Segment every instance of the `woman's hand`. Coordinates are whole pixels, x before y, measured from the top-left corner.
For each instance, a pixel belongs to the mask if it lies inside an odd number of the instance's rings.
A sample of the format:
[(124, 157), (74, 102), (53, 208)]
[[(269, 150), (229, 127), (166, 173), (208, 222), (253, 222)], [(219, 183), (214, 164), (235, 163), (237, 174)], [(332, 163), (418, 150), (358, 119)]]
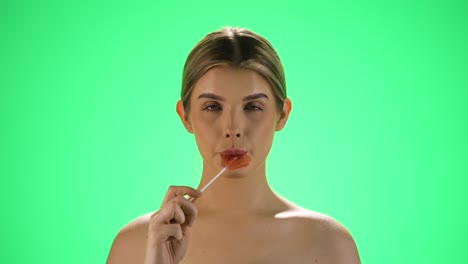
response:
[(166, 193), (162, 204), (160, 210), (152, 215), (149, 222), (147, 244), (144, 264), (168, 264), (179, 263), (185, 255), (188, 245), (190, 227), (193, 223), (198, 212), (194, 204), (183, 196), (187, 195), (195, 199), (200, 197), (201, 193), (193, 188), (184, 186), (171, 186)]

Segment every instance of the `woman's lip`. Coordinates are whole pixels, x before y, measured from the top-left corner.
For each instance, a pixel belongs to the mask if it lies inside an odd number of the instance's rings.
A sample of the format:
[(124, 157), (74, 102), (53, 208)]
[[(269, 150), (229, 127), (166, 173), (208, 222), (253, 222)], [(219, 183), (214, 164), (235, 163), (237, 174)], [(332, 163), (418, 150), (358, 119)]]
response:
[(222, 151), (220, 154), (224, 156), (240, 156), (246, 154), (246, 151), (239, 149), (229, 149)]

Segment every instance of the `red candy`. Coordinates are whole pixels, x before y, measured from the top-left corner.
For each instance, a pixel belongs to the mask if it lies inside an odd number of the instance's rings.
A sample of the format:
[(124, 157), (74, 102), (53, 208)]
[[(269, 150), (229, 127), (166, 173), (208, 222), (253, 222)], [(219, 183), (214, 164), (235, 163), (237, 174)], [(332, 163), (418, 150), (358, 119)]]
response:
[(251, 160), (251, 158), (247, 155), (245, 154), (241, 156), (221, 156), (221, 165), (222, 167), (226, 167), (227, 166), (229, 170), (233, 170), (248, 166)]

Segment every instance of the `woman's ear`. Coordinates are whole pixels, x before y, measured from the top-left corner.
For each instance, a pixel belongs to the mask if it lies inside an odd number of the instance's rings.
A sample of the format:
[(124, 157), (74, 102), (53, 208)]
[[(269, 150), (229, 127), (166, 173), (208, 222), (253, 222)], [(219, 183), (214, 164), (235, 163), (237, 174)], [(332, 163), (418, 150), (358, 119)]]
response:
[(178, 100), (176, 106), (176, 111), (182, 122), (184, 126), (189, 133), (193, 133), (192, 125), (191, 124), (188, 118), (188, 113), (186, 113), (182, 102), (181, 100)]
[(285, 125), (287, 121), (292, 108), (292, 104), (290, 99), (288, 98), (284, 99), (283, 108), (279, 116), (279, 118), (277, 121), (276, 127), (276, 131), (278, 131), (282, 130)]

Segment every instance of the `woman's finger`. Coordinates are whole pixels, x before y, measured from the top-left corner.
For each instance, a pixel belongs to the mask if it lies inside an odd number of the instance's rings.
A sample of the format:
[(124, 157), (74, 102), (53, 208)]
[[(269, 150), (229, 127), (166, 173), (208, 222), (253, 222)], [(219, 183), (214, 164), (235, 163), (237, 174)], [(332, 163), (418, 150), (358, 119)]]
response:
[(184, 213), (180, 206), (178, 204), (174, 204), (174, 213), (173, 217), (170, 221), (171, 225), (173, 223), (181, 224), (184, 224), (186, 220), (185, 214)]
[(163, 224), (174, 223), (185, 224), (191, 226), (198, 212), (196, 208), (193, 203), (182, 197), (178, 196), (178, 197), (174, 198), (165, 204), (159, 211), (157, 216), (155, 220), (157, 224)]
[(187, 195), (194, 198), (198, 198), (201, 194), (199, 191), (191, 187), (185, 186), (170, 186), (167, 191), (162, 204), (164, 205), (165, 203), (178, 196), (182, 196)]
[(185, 218), (185, 219), (184, 223), (189, 226), (193, 226), (192, 225), (198, 213), (198, 210), (193, 203), (186, 199), (182, 197), (177, 197), (176, 199), (179, 203), (179, 205), (184, 214)]
[(169, 224), (165, 225), (162, 225), (160, 228), (160, 232), (157, 233), (159, 233), (158, 240), (162, 242), (165, 242), (173, 238), (178, 239), (176, 240), (181, 240), (183, 237), (181, 226), (178, 224)]

